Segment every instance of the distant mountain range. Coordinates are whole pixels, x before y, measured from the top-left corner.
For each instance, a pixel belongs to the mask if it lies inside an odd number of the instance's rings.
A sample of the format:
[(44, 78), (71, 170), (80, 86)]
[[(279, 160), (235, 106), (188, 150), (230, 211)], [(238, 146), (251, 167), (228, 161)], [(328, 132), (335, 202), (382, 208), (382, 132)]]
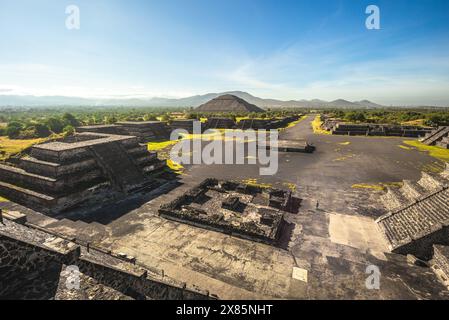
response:
[(20, 106), (31, 107), (75, 106), (115, 106), (138, 107), (196, 107), (222, 95), (227, 94), (232, 94), (251, 103), (263, 108), (299, 107), (310, 108), (328, 107), (341, 108), (381, 108), (385, 106), (367, 100), (355, 101), (349, 101), (342, 99), (331, 101), (326, 101), (317, 99), (309, 100), (293, 100), (285, 101), (273, 99), (265, 99), (254, 96), (246, 92), (238, 91), (231, 91), (219, 93), (211, 93), (176, 99), (168, 98), (157, 98), (107, 99), (101, 99), (59, 96), (38, 96), (0, 95), (0, 107), (12, 106), (16, 107)]

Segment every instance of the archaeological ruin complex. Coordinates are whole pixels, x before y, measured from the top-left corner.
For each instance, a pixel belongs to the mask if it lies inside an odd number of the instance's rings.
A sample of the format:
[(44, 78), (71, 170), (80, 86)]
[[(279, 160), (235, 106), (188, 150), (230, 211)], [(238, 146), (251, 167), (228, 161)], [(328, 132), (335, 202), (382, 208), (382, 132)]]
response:
[(322, 127), (326, 130), (335, 135), (353, 135), (376, 136), (386, 136), (409, 137), (423, 137), (431, 132), (433, 128), (427, 127), (404, 125), (377, 124), (365, 123), (347, 123), (341, 120), (326, 118), (326, 116), (321, 116), (324, 120)]

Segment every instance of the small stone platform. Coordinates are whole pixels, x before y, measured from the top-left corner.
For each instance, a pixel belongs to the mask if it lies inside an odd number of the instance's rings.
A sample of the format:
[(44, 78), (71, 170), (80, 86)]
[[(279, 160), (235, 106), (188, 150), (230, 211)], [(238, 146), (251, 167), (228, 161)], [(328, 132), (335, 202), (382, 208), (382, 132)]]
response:
[(229, 181), (221, 181), (214, 179), (207, 179), (200, 184), (173, 201), (160, 207), (159, 213), (162, 217), (196, 226), (221, 232), (255, 241), (276, 245), (285, 223), (284, 216), (285, 211), (289, 211), (292, 205), (292, 199), (291, 192), (277, 189), (265, 188)]

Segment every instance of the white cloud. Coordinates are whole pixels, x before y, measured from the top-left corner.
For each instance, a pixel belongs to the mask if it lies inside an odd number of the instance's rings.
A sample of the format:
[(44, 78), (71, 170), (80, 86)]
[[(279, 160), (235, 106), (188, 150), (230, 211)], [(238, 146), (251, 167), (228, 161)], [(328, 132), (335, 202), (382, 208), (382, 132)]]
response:
[(289, 99), (310, 99), (317, 98), (331, 100), (342, 98), (350, 100), (370, 99), (380, 103), (389, 104), (405, 104), (409, 105), (428, 104), (449, 105), (449, 59), (445, 50), (438, 54), (432, 52), (415, 50), (412, 54), (407, 51), (400, 52), (381, 58), (372, 57), (358, 60), (352, 53), (344, 54), (354, 48), (341, 48), (346, 42), (337, 40), (333, 43), (321, 44), (304, 47), (292, 46), (269, 56), (256, 57), (243, 62), (233, 70), (221, 76), (238, 87), (243, 86), (252, 89), (253, 93), (266, 97)]

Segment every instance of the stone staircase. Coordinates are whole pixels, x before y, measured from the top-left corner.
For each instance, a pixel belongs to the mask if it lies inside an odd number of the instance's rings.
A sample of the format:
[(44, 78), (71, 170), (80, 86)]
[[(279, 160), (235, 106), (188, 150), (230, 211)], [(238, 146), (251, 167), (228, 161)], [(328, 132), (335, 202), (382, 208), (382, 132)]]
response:
[(449, 184), (449, 169), (447, 165), (445, 172), (438, 174), (423, 172), (421, 178), (417, 183), (409, 180), (404, 180), (402, 188), (387, 187), (387, 191), (381, 198), (383, 204), (387, 210), (392, 211), (414, 202), (418, 199)]
[(406, 254), (411, 253), (424, 259), (430, 259), (432, 252), (432, 244), (449, 241), (448, 233), (449, 221), (449, 165), (447, 165), (445, 171), (439, 174), (422, 173), (422, 177), (418, 182), (404, 181), (404, 185), (398, 189), (388, 188), (387, 192), (382, 197), (383, 204), (390, 211), (376, 220), (378, 226), (384, 235), (388, 242), (392, 251)]
[(449, 136), (446, 136), (441, 139), (441, 140), (436, 143), (437, 146), (444, 148), (449, 149)]
[(407, 199), (399, 189), (388, 187), (386, 192), (381, 198), (382, 201), (384, 206), (390, 211), (394, 210), (400, 207), (407, 202)]
[[(406, 254), (411, 253), (421, 258), (426, 259), (431, 258), (431, 245), (440, 241), (444, 241), (444, 237), (447, 236), (445, 229), (449, 226), (449, 189), (446, 187), (417, 200), (415, 203), (402, 207), (379, 218), (376, 222), (388, 241), (391, 250), (398, 253)], [(423, 238), (427, 243), (421, 244), (417, 242)]]
[(404, 196), (411, 202), (412, 202), (416, 199), (421, 197), (422, 196), (426, 193), (426, 190), (417, 183), (409, 180), (404, 180), (403, 183), (401, 190)]
[(441, 126), (434, 130), (430, 133), (425, 136), (421, 141), (423, 143), (427, 145), (437, 145), (443, 147), (448, 148), (448, 143), (449, 143), (448, 139), (449, 133), (449, 126)]
[(146, 183), (145, 177), (142, 171), (135, 163), (131, 157), (125, 152), (121, 146), (116, 143), (111, 143), (107, 145), (100, 144), (89, 147), (98, 163), (114, 186), (126, 193)]

